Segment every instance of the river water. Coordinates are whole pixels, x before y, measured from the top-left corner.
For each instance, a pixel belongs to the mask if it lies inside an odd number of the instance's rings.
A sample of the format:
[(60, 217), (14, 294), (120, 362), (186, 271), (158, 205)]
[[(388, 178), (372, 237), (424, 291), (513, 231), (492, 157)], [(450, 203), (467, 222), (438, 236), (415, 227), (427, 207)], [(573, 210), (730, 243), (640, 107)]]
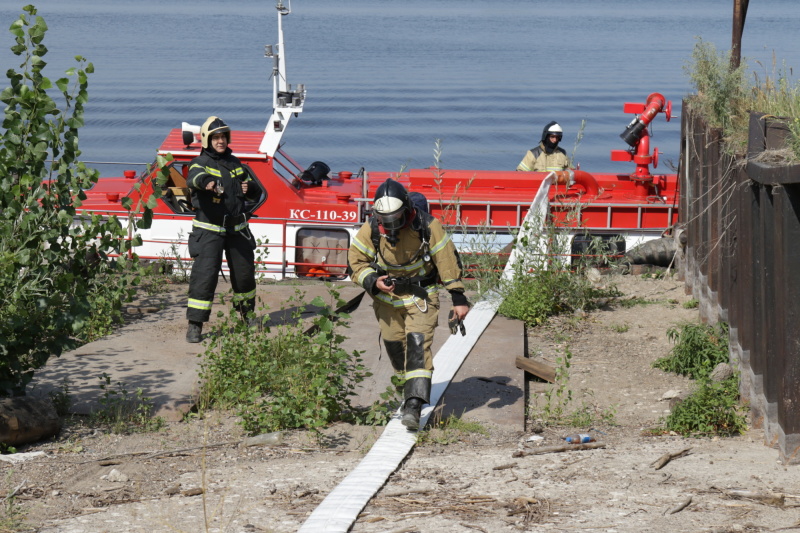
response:
[[(673, 119), (668, 123), (662, 114), (653, 123), (651, 144), (662, 153), (658, 172), (668, 172), (678, 158), (681, 100), (693, 91), (685, 69), (698, 37), (724, 51), (730, 46), (733, 0), (582, 0), (545, 2), (528, 0), (295, 0), (284, 22), (289, 84), (304, 83), (309, 91), (304, 113), (290, 123), (283, 147), (302, 165), (324, 160), (334, 170), (387, 170), (434, 165), (434, 139), (441, 139), (443, 167), (467, 169), (514, 169), (527, 149), (537, 144), (544, 123), (557, 119), (566, 131), (562, 146), (588, 172), (633, 172), (632, 163), (610, 162), (610, 150), (628, 148), (618, 136), (633, 116), (622, 113), (624, 102), (643, 102), (651, 92), (659, 92), (672, 102)], [(42, 0), (35, 4), (49, 26), (46, 75), (54, 79), (75, 63), (71, 57), (81, 54), (93, 62), (96, 72), (91, 76), (85, 126), (79, 134), (84, 161), (149, 162), (170, 128), (179, 127), (182, 121), (200, 125), (211, 114), (220, 116), (234, 129), (263, 130), (271, 111), (271, 61), (263, 57), (263, 45), (278, 42), (275, 0), (210, 1)], [(800, 5), (794, 0), (751, 1), (743, 42), (743, 55), (757, 76), (773, 75), (773, 57), (778, 68), (800, 66), (800, 48), (795, 37), (800, 23)], [(0, 7), (0, 59), (4, 71), (19, 64), (9, 50), (14, 41), (7, 29), (26, 3), (5, 0)], [(98, 166), (104, 176), (120, 174), (124, 166)], [(575, 141), (584, 120), (583, 140)]]

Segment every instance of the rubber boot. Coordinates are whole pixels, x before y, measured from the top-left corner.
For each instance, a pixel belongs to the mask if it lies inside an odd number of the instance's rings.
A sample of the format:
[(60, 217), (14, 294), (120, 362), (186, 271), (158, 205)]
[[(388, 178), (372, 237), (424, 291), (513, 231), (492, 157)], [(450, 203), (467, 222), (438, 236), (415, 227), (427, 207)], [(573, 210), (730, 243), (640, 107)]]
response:
[(410, 430), (415, 431), (419, 429), (421, 410), (423, 402), (418, 398), (409, 398), (405, 403), (401, 423)]
[(186, 341), (189, 343), (197, 343), (201, 342), (202, 338), (202, 323), (200, 322), (189, 321), (189, 323), (186, 335)]

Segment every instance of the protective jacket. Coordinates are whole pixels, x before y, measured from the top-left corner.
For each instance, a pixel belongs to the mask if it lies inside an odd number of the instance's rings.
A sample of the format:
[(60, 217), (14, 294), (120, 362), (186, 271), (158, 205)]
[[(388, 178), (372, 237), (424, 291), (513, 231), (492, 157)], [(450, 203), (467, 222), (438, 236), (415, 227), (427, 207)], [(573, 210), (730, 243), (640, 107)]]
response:
[[(455, 247), (439, 221), (426, 212), (415, 210), (409, 224), (398, 231), (396, 244), (392, 245), (383, 234), (378, 241), (377, 250), (373, 243), (373, 228), (370, 221), (363, 225), (354, 238), (348, 253), (348, 260), (352, 271), (351, 278), (374, 298), (373, 308), (381, 330), (381, 335), (393, 368), (404, 378), (403, 395), (406, 400), (417, 398), (423, 403), (429, 403), (433, 368), (432, 343), (440, 306), (438, 291), (440, 281), (450, 293), (455, 305), (468, 305), (461, 276), (462, 270)], [(376, 288), (377, 278), (383, 275), (396, 278), (393, 291), (387, 294)], [(427, 225), (427, 231), (421, 231), (421, 224)]]
[(528, 151), (516, 169), (518, 171), (548, 172), (553, 171), (558, 171), (567, 169), (569, 165), (569, 160), (565, 151), (560, 147), (555, 147), (549, 155), (545, 149), (544, 143), (540, 143), (538, 146)]
[[(380, 304), (395, 307), (405, 307), (415, 305), (416, 296), (412, 293), (398, 294), (386, 294), (374, 287), (378, 277), (387, 274), (391, 277), (418, 280), (417, 284), (429, 294), (438, 292), (438, 280), (449, 291), (456, 305), (466, 304), (465, 289), (461, 278), (462, 270), (455, 246), (439, 221), (426, 213), (417, 211), (413, 222), (407, 227), (400, 230), (397, 243), (393, 246), (383, 237), (379, 242), (379, 251), (374, 248), (372, 240), (372, 228), (369, 222), (363, 225), (355, 237), (349, 250), (348, 259), (352, 272), (351, 277), (353, 281), (364, 288)], [(419, 224), (422, 216), (427, 216), (431, 242), (424, 244), (418, 231), (414, 229), (414, 225)]]
[[(264, 190), (228, 148), (223, 154), (204, 149), (191, 163), (187, 183), (191, 191), (192, 204), (196, 210), (196, 220), (220, 226), (227, 224), (226, 216), (232, 220), (236, 218), (242, 219), (246, 212), (245, 202), (258, 202)], [(221, 196), (205, 189), (212, 180), (224, 188)], [(242, 182), (248, 182), (248, 195), (242, 194)]]
[[(187, 181), (192, 193), (192, 202), (197, 212), (188, 241), (189, 253), (193, 260), (190, 282), (187, 315), (188, 320), (194, 322), (207, 322), (209, 318), (224, 253), (230, 268), (234, 307), (244, 316), (255, 309), (256, 288), (254, 254), (256, 243), (248, 227), (248, 201), (254, 207), (265, 192), (261, 186), (232, 154), (230, 149), (221, 154), (204, 149), (199, 156), (192, 160)], [(211, 180), (222, 186), (222, 192), (205, 189)], [(242, 182), (248, 182), (248, 190), (246, 196), (242, 191)]]

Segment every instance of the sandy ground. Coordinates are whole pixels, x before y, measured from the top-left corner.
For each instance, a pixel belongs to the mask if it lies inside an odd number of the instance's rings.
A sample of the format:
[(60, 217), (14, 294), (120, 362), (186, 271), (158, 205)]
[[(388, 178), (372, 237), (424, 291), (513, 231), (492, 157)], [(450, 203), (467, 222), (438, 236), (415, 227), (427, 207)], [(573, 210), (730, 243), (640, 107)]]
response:
[[(631, 307), (613, 306), (591, 313), (562, 318), (528, 332), (530, 354), (552, 364), (568, 350), (573, 354), (568, 387), (573, 393), (573, 408), (582, 407), (596, 414), (591, 430), (601, 448), (540, 454), (543, 447), (563, 444), (562, 437), (576, 428), (541, 427), (533, 417), (524, 429), (484, 424), (485, 433), (455, 433), (437, 428), (422, 434), (417, 445), (353, 524), (353, 532), (482, 532), (523, 531), (683, 532), (800, 531), (800, 470), (779, 463), (777, 450), (764, 446), (762, 431), (753, 428), (741, 437), (689, 439), (676, 436), (645, 436), (670, 409), (666, 396), (691, 387), (689, 380), (653, 369), (650, 364), (672, 348), (665, 333), (669, 326), (698, 319), (697, 311), (681, 305), (690, 299), (679, 281), (625, 276), (613, 280), (627, 297), (640, 297), (650, 303)], [(320, 440), (303, 431), (285, 432), (281, 445), (242, 447), (243, 434), (232, 416), (215, 412), (205, 418), (173, 423), (153, 434), (111, 435), (76, 424), (68, 424), (58, 439), (26, 447), (23, 452), (43, 451), (45, 455), (17, 464), (3, 464), (5, 492), (16, 491), (13, 508), (25, 511), (32, 530), (50, 533), (105, 532), (295, 532), (321, 501), (363, 458), (382, 430), (340, 424), (330, 428)], [(653, 464), (665, 454), (690, 449), (658, 470)], [(531, 384), (532, 401), (542, 386)], [(767, 500), (751, 497), (777, 494), (781, 496)]]

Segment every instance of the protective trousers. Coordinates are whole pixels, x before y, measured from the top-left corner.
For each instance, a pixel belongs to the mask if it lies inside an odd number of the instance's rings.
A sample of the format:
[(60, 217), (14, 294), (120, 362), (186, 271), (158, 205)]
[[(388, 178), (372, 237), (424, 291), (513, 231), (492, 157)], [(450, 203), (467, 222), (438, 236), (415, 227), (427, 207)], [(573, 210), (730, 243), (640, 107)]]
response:
[(439, 303), (438, 294), (434, 293), (429, 296), (428, 301), (418, 300), (419, 306), (395, 307), (376, 301), (373, 304), (375, 315), (379, 323), (382, 337), (394, 370), (405, 378), (404, 391), (404, 399), (419, 398), (424, 403), (429, 403), (433, 368), (433, 357), (431, 349), (435, 329), (438, 325)]
[(195, 227), (189, 236), (189, 254), (194, 260), (191, 273), (187, 314), (187, 320), (195, 322), (205, 322), (209, 320), (214, 296), (217, 285), (224, 252), (230, 269), (230, 276), (233, 292), (233, 307), (244, 316), (250, 311), (254, 311), (256, 288), (254, 257), (255, 242), (247, 228), (238, 232), (212, 231)]

